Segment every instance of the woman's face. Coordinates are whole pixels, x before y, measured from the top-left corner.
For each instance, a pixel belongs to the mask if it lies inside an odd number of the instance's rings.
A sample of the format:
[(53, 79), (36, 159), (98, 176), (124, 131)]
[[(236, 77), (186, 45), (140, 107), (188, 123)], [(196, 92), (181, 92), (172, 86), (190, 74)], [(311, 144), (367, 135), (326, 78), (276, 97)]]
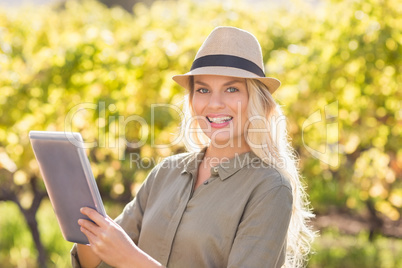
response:
[(247, 147), (244, 136), (245, 126), (247, 118), (248, 93), (245, 79), (225, 76), (213, 75), (196, 75), (194, 78), (194, 84), (191, 102), (197, 120), (202, 130), (211, 140), (211, 145), (219, 146), (221, 148), (225, 146), (236, 147)]

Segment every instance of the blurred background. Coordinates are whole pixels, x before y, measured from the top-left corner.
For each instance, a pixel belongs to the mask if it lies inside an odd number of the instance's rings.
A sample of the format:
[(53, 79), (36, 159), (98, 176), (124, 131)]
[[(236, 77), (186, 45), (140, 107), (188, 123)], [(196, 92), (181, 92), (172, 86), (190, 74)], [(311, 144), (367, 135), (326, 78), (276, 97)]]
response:
[(107, 0), (71, 1), (43, 0), (31, 1), (1, 0), (0, 6), (0, 267), (70, 267), (69, 251), (73, 244), (64, 240), (46, 193), (28, 138), (29, 130), (80, 131), (87, 142), (97, 142), (95, 146), (87, 151), (108, 214), (114, 218), (132, 198), (152, 167), (165, 157), (184, 150), (182, 143), (177, 142), (180, 135), (180, 107), (185, 91), (171, 81), (171, 75), (187, 72), (200, 45), (213, 28), (220, 25), (236, 26), (254, 33), (262, 46), (267, 75), (280, 79), (283, 85), (274, 95), (288, 119), (289, 135), (300, 159), (300, 167), (316, 217), (312, 224), (320, 234), (314, 244), (308, 267), (402, 267), (402, 82), (402, 5), (399, 0), (235, 1), (199, 1), (193, 0), (161, 1)]

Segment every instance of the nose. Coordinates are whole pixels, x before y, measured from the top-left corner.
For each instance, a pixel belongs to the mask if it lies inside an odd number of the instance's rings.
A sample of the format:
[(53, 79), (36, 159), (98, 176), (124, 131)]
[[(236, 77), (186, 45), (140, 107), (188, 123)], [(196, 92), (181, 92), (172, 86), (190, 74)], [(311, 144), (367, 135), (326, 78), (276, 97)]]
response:
[(209, 100), (209, 105), (208, 103), (209, 108), (216, 109), (221, 109), (225, 107), (224, 98), (224, 96), (219, 92), (213, 92)]

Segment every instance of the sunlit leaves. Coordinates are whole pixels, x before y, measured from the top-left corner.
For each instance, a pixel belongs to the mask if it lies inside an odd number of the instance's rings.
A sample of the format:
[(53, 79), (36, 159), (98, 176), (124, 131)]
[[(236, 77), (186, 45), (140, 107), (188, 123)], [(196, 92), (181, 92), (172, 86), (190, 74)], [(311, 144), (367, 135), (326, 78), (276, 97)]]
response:
[[(261, 43), (267, 76), (279, 78), (283, 86), (274, 94), (289, 119), (289, 134), (300, 158), (301, 171), (307, 182), (312, 204), (318, 213), (325, 213), (329, 206), (347, 207), (363, 214), (366, 201), (373, 201), (378, 212), (393, 219), (398, 219), (402, 211), (402, 138), (402, 10), (398, 0), (380, 1), (323, 1), (313, 7), (299, 2), (281, 9), (263, 5), (253, 6), (242, 1), (209, 2), (180, 0), (172, 2), (161, 1), (148, 6), (138, 3), (131, 14), (119, 8), (109, 9), (94, 1), (66, 1), (65, 6), (57, 8), (42, 6), (34, 9), (0, 10), (0, 169), (2, 186), (25, 187), (26, 197), (20, 196), (28, 205), (30, 198), (28, 184), (33, 176), (39, 176), (39, 170), (28, 141), (28, 130), (65, 130), (69, 125), (72, 130), (81, 132), (87, 142), (96, 142), (97, 146), (88, 151), (93, 171), (101, 187), (102, 197), (126, 202), (136, 191), (148, 172), (161, 158), (184, 149), (175, 142), (179, 134), (181, 96), (187, 93), (171, 80), (172, 75), (188, 72), (199, 46), (214, 27), (221, 25), (237, 26), (253, 32)], [(335, 143), (339, 137), (339, 166), (330, 166), (313, 157), (306, 147), (308, 145), (322, 151), (327, 148), (325, 142)], [(316, 111), (324, 112), (327, 104), (339, 103), (333, 120), (303, 128), (303, 124)], [(337, 124), (338, 128), (327, 128), (326, 123)]]

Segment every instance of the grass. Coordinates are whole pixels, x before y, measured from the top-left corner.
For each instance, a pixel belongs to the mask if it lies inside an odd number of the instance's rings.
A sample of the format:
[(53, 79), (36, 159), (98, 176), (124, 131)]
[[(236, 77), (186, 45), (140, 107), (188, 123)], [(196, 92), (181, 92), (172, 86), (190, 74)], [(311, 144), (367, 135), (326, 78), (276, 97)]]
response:
[(400, 239), (390, 238), (379, 236), (372, 242), (368, 241), (368, 232), (362, 232), (357, 236), (345, 235), (341, 233), (336, 229), (327, 229), (322, 232), (320, 237), (317, 238), (313, 246), (315, 253), (311, 257), (308, 267), (311, 268), (319, 268), (323, 267), (328, 268), (358, 268), (362, 267), (367, 268), (391, 268), (402, 267), (402, 240)]

